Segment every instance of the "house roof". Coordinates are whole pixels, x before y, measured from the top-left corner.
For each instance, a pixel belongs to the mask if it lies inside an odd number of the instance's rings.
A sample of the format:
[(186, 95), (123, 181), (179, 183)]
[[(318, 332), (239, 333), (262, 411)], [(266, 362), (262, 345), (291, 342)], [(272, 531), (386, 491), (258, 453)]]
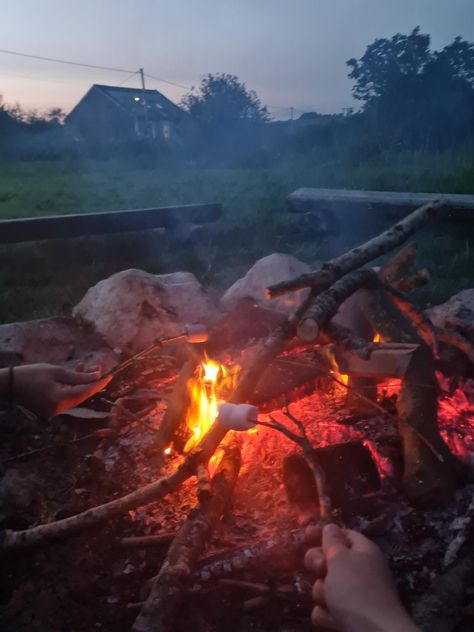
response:
[(146, 100), (147, 113), (151, 118), (162, 119), (176, 119), (182, 117), (184, 113), (183, 110), (158, 91), (153, 89), (129, 88), (117, 86), (94, 84), (69, 114), (67, 118), (71, 116), (91, 91), (97, 91), (113, 102), (116, 106), (134, 116), (143, 116), (143, 99)]

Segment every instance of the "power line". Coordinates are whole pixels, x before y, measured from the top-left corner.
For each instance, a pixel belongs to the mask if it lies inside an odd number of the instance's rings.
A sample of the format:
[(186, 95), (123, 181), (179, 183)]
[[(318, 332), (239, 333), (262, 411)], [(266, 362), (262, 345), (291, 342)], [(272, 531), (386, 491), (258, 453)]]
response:
[(4, 49), (0, 49), (0, 53), (23, 57), (40, 60), (70, 65), (103, 70), (116, 72), (127, 73), (131, 73), (135, 71), (128, 70), (112, 67), (108, 67), (65, 60), (23, 53)]
[(174, 82), (164, 79), (156, 77), (147, 73), (144, 73), (146, 77), (154, 80), (159, 82), (163, 82), (168, 84), (188, 90), (190, 89), (190, 86), (188, 86)]
[(136, 75), (137, 75), (141, 72), (140, 71), (136, 71), (132, 73), (129, 76), (119, 84), (119, 87), (123, 86), (126, 83)]
[[(0, 53), (22, 57), (39, 60), (87, 68), (117, 72), (126, 73), (130, 75), (123, 83), (129, 80), (133, 76), (140, 72), (120, 68), (104, 66), (79, 62), (30, 54), (14, 51), (4, 49), (0, 49)], [(178, 83), (161, 78), (152, 75), (146, 74), (147, 77), (156, 81), (164, 83), (185, 89), (190, 89), (190, 86), (186, 86)]]

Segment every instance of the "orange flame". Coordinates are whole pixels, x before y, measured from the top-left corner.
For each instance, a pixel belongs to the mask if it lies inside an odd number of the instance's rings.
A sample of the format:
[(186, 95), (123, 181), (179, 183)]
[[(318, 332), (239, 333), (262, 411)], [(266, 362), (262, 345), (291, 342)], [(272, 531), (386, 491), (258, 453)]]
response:
[(222, 364), (206, 358), (199, 366), (195, 375), (189, 380), (188, 385), (190, 400), (186, 421), (187, 426), (192, 433), (184, 448), (184, 452), (189, 452), (206, 433), (217, 417), (219, 406), (222, 402), (217, 395), (221, 390), (233, 386), (228, 382), (232, 382), (232, 372)]
[(373, 340), (374, 343), (379, 343), (381, 341), (381, 337), (379, 333), (376, 332), (374, 335)]

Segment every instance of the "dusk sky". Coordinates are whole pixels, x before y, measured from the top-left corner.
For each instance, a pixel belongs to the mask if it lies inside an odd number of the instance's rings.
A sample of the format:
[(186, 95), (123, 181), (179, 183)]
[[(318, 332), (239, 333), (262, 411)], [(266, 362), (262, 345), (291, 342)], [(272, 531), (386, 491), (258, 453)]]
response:
[[(296, 116), (303, 111), (337, 112), (352, 104), (351, 83), (347, 76), (346, 59), (360, 57), (368, 44), (378, 37), (388, 37), (398, 32), (407, 33), (419, 24), (423, 32), (431, 34), (433, 48), (441, 48), (458, 35), (474, 41), (474, 0), (1, 0), (0, 48), (25, 53), (135, 71), (142, 65), (146, 73), (186, 86), (198, 85), (201, 75), (220, 71), (235, 74), (252, 89), (278, 118), (286, 118), (292, 105)], [(0, 93), (7, 104), (18, 102), (26, 108), (46, 109), (55, 106), (69, 110), (94, 82), (118, 85), (127, 80), (127, 73), (93, 70), (0, 54)], [(148, 87), (157, 88), (174, 101), (178, 102), (185, 89), (147, 79)], [(136, 76), (123, 84), (132, 87), (140, 85)]]

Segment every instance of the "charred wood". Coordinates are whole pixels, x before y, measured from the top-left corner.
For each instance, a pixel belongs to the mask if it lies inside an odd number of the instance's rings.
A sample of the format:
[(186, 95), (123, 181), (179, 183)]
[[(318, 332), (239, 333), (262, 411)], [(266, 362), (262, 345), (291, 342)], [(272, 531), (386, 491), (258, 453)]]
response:
[(150, 594), (133, 626), (134, 632), (166, 632), (173, 629), (173, 620), (180, 605), (184, 599), (193, 568), (201, 552), (204, 548), (209, 534), (226, 509), (234, 488), (240, 468), (240, 450), (234, 440), (224, 448), (224, 454), (217, 471), (213, 478), (211, 494), (189, 517), (180, 529), (169, 550), (160, 572), (152, 582)]
[(417, 248), (412, 244), (408, 244), (398, 251), (387, 263), (382, 266), (378, 272), (379, 278), (387, 283), (392, 284), (401, 277), (411, 268), (415, 261), (417, 254)]
[(297, 328), (297, 332), (300, 339), (308, 343), (313, 342), (319, 337), (321, 329), (325, 327), (336, 313), (342, 303), (359, 289), (375, 286), (378, 282), (378, 278), (375, 272), (371, 269), (362, 269), (350, 273), (336, 281), (331, 287), (317, 296), (302, 317)]
[(418, 288), (422, 287), (428, 283), (430, 279), (429, 271), (425, 268), (424, 268), (417, 271), (412, 275), (394, 282), (390, 284), (392, 287), (400, 292), (409, 293), (413, 291)]
[(380, 332), (384, 339), (419, 344), (419, 348), (415, 350), (402, 382), (397, 404), (398, 412), (398, 424), (403, 443), (404, 461), (403, 488), (408, 497), (416, 504), (440, 504), (450, 498), (454, 490), (457, 479), (466, 480), (471, 476), (470, 470), (452, 454), (441, 437), (437, 423), (437, 408), (438, 386), (435, 374), (433, 356), (431, 351), (421, 339), (418, 332), (404, 314), (395, 308), (382, 287), (370, 290), (362, 290), (361, 298), (364, 302), (368, 316), (376, 330)]
[(189, 361), (183, 365), (176, 381), (166, 410), (156, 435), (155, 441), (159, 456), (162, 455), (164, 451), (172, 442), (180, 426), (184, 423), (187, 408), (189, 403), (188, 382), (195, 370), (195, 364)]
[(171, 533), (165, 533), (157, 535), (127, 537), (121, 538), (118, 542), (118, 546), (122, 548), (141, 548), (165, 546), (169, 545), (173, 541), (176, 536), (176, 531)]
[(445, 573), (437, 578), (428, 590), (416, 604), (413, 613), (415, 621), (424, 632), (452, 632), (459, 621), (461, 614), (462, 605), (468, 581), (474, 574), (474, 550), (472, 544), (465, 551), (464, 556)]
[(321, 333), (324, 342), (330, 342), (347, 351), (351, 351), (355, 353), (362, 359), (368, 359), (371, 353), (371, 349), (366, 340), (357, 336), (344, 326), (330, 321), (323, 329)]
[(424, 312), (418, 309), (399, 292), (392, 287), (386, 285), (387, 294), (392, 303), (399, 311), (405, 315), (425, 343), (432, 351), (436, 357), (438, 354), (438, 346), (434, 326)]
[(239, 572), (254, 566), (273, 561), (278, 561), (290, 555), (302, 553), (305, 546), (305, 529), (298, 529), (278, 534), (271, 538), (267, 538), (252, 545), (238, 548), (226, 553), (216, 555), (204, 560), (199, 564), (193, 577), (193, 581), (198, 584), (223, 577), (232, 573)]

